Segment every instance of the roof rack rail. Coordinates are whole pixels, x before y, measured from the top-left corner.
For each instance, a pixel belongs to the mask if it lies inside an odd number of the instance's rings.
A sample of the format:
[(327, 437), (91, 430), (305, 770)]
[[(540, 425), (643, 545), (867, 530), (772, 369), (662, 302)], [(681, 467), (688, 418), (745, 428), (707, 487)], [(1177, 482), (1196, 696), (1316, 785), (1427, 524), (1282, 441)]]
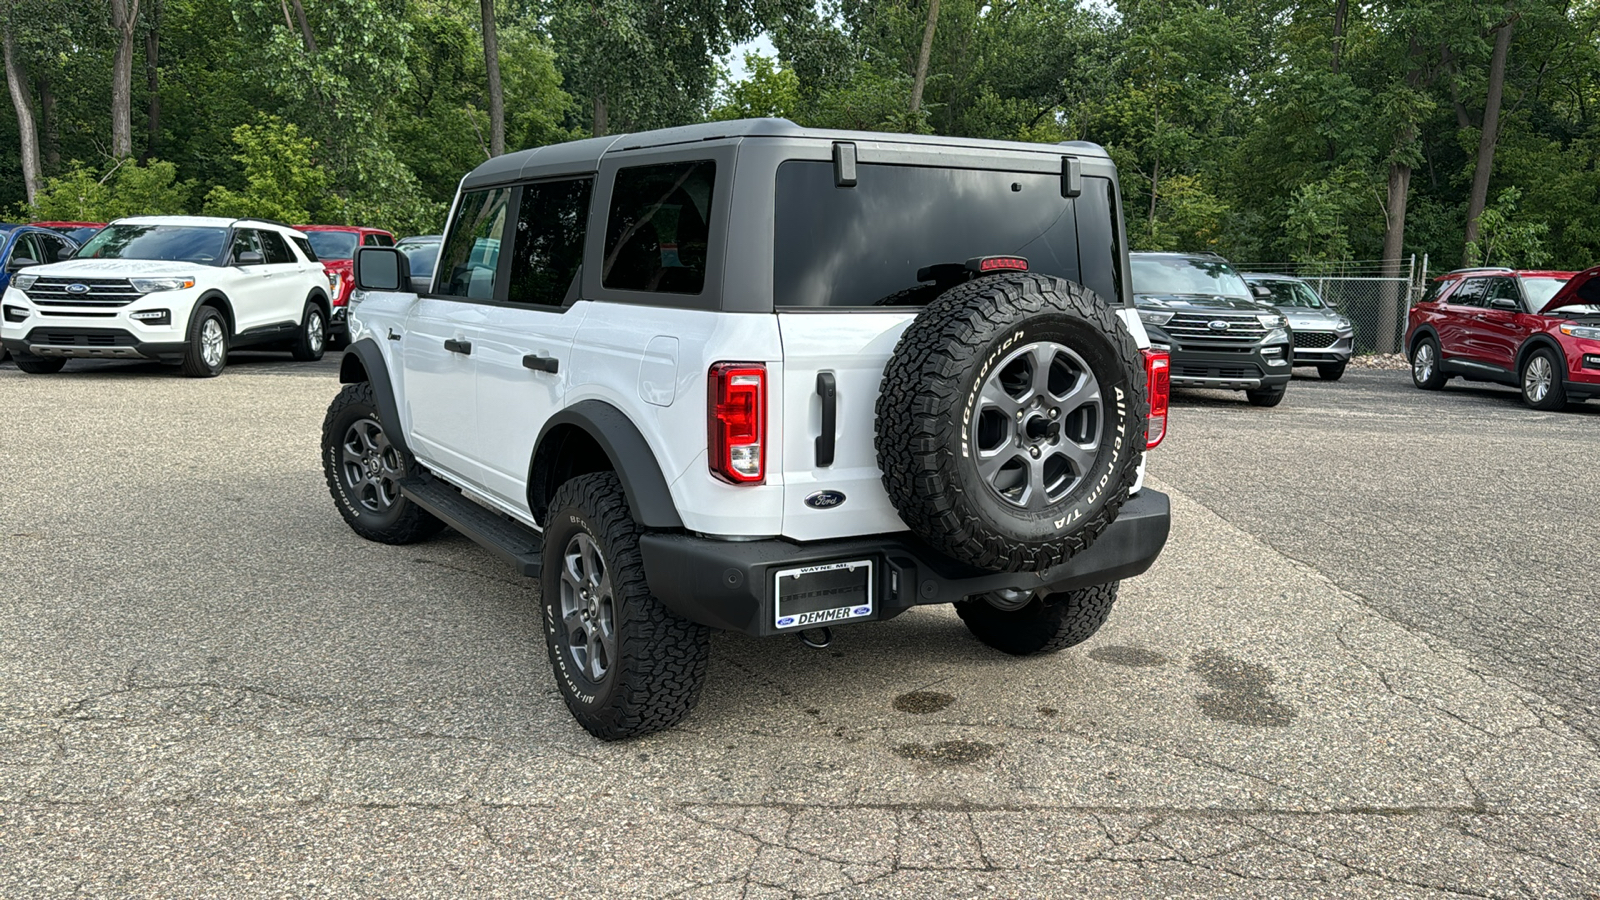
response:
[(1476, 272), (1510, 272), (1515, 270), (1509, 267), (1464, 267), (1452, 270), (1445, 274), (1454, 274)]

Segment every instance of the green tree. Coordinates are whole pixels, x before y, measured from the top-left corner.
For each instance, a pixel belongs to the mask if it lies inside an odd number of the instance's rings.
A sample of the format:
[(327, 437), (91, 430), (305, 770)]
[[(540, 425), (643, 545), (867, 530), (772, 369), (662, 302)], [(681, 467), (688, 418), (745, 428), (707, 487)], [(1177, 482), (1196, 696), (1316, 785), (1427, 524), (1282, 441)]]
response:
[(73, 160), (62, 174), (48, 177), (33, 203), (22, 207), (22, 216), (36, 220), (104, 222), (131, 215), (175, 215), (188, 213), (195, 186), (193, 182), (179, 182), (174, 163), (155, 160), (142, 164), (126, 157), (111, 162), (102, 172)]
[(799, 107), (798, 80), (792, 71), (780, 67), (776, 60), (754, 53), (746, 53), (744, 59), (747, 75), (737, 82), (727, 81), (721, 91), (718, 104), (710, 111), (709, 119), (722, 120), (761, 117), (795, 118)]
[(316, 141), (300, 136), (298, 127), (272, 116), (262, 116), (256, 125), (241, 125), (234, 129), (233, 138), (240, 151), (233, 158), (244, 170), (244, 188), (238, 192), (222, 185), (214, 186), (205, 197), (205, 211), (211, 215), (266, 218), (292, 224), (303, 224), (315, 221), (327, 200), (328, 175), (315, 162)]

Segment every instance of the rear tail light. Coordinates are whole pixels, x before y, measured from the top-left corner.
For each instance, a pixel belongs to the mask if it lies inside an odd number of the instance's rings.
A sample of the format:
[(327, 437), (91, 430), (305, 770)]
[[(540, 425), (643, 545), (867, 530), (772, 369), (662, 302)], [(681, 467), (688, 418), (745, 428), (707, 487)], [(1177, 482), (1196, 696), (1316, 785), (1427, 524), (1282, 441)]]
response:
[(1149, 407), (1147, 423), (1147, 449), (1153, 449), (1161, 443), (1166, 433), (1170, 391), (1170, 356), (1165, 350), (1144, 349), (1143, 353), (1145, 361)]
[(766, 370), (762, 363), (724, 363), (711, 366), (708, 381), (708, 434), (709, 466), (714, 476), (733, 484), (763, 484), (766, 437)]

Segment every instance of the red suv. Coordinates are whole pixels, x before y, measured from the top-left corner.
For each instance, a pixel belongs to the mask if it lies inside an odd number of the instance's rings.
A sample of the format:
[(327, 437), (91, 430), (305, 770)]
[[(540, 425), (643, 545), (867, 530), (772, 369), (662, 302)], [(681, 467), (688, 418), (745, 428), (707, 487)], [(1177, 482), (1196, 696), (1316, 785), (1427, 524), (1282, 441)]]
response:
[(1452, 376), (1519, 387), (1526, 405), (1547, 411), (1600, 395), (1600, 266), (1579, 273), (1504, 269), (1469, 269), (1452, 272), (1436, 280), (1421, 300), (1410, 311), (1406, 341), (1414, 382), (1420, 389), (1437, 390)]
[(295, 228), (307, 235), (317, 256), (331, 275), (337, 276), (338, 282), (333, 291), (332, 308), (329, 324), (329, 341), (335, 347), (343, 346), (348, 340), (347, 310), (349, 297), (354, 285), (353, 272), (353, 257), (358, 246), (393, 246), (395, 242), (393, 234), (384, 230), (354, 226), (332, 225), (302, 225)]

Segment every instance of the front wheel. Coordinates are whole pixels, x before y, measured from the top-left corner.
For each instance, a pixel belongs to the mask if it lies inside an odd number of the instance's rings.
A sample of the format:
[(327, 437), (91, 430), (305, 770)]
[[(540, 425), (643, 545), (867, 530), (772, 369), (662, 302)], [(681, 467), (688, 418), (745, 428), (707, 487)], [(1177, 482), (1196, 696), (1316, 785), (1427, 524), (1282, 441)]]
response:
[(378, 415), (370, 382), (346, 385), (331, 403), (323, 423), (322, 452), (326, 482), (343, 518), (354, 532), (372, 541), (401, 545), (428, 539), (443, 529), (445, 524), (404, 496), (398, 482), (415, 468), (411, 457), (392, 443)]
[(710, 629), (677, 616), (649, 592), (638, 544), (641, 529), (631, 517), (619, 479), (610, 472), (578, 476), (560, 485), (550, 503), (545, 532), (540, 589), (548, 654), (556, 682), (573, 717), (588, 733), (603, 740), (619, 740), (659, 731), (681, 722), (696, 706), (708, 668)]
[(1527, 406), (1539, 410), (1550, 411), (1562, 409), (1568, 403), (1562, 377), (1563, 368), (1556, 353), (1546, 347), (1531, 352), (1524, 362), (1520, 379), (1522, 400)]
[(1337, 381), (1341, 379), (1345, 373), (1347, 366), (1347, 362), (1339, 362), (1337, 363), (1330, 363), (1318, 364), (1317, 369), (1320, 379), (1326, 381)]
[(203, 306), (197, 309), (190, 324), (189, 335), (182, 361), (182, 371), (185, 376), (205, 378), (218, 376), (225, 368), (227, 359), (228, 339), (226, 323), (220, 312), (215, 307)]
[(314, 302), (308, 302), (303, 313), (302, 322), (299, 333), (291, 348), (292, 356), (299, 361), (316, 361), (323, 357), (325, 349), (326, 327), (326, 318), (320, 306)]
[(1447, 379), (1440, 367), (1439, 348), (1434, 339), (1426, 337), (1418, 341), (1413, 349), (1411, 359), (1412, 374), (1414, 383), (1418, 388), (1426, 390), (1440, 390)]
[(1246, 391), (1247, 400), (1251, 405), (1259, 407), (1275, 407), (1281, 403), (1286, 393), (1286, 386), (1280, 385), (1275, 387)]
[(1095, 634), (1108, 618), (1117, 596), (1120, 581), (1075, 590), (1038, 596), (1017, 608), (1002, 608), (983, 598), (972, 598), (956, 604), (956, 610), (970, 632), (986, 645), (1012, 655), (1020, 656), (1055, 652), (1082, 643)]

